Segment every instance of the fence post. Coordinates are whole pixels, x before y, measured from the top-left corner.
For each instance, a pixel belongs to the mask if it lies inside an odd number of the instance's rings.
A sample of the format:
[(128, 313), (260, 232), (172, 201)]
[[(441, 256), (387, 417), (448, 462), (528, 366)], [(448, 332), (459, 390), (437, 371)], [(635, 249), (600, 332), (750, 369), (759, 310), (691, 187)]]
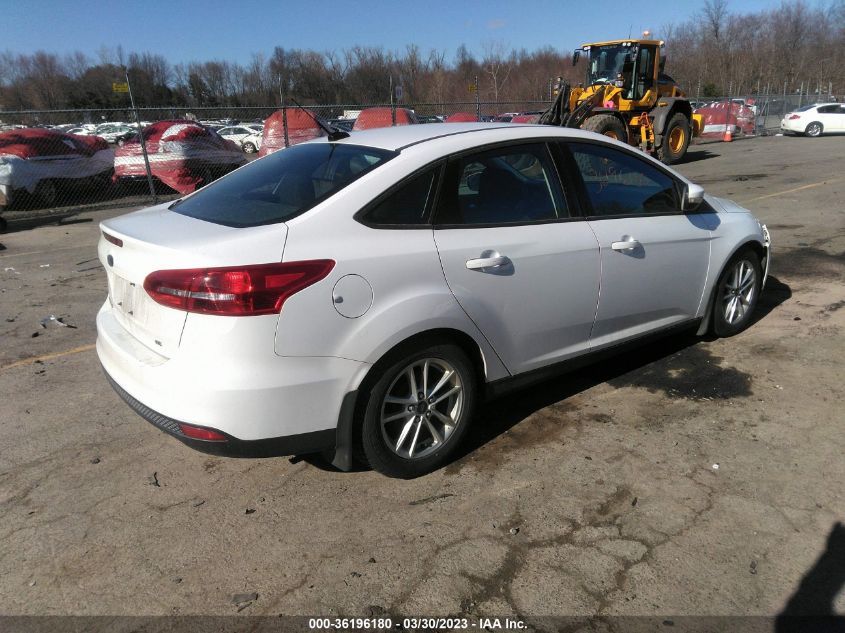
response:
[(478, 75), (475, 75), (475, 90), (476, 112), (476, 117), (477, 121), (480, 121), (480, 101), (479, 92)]
[(134, 115), (137, 127), (140, 142), (144, 159), (147, 178), (150, 193), (153, 199), (153, 204), (157, 204), (157, 197), (153, 180), (152, 179), (150, 164), (140, 119), (138, 111), (135, 104), (128, 73), (128, 68), (124, 67), (127, 86), (130, 98), (130, 102)]
[(396, 107), (394, 97), (393, 83), (392, 79), (392, 75), (390, 75), (389, 79), (390, 99), (392, 126), (396, 126)]

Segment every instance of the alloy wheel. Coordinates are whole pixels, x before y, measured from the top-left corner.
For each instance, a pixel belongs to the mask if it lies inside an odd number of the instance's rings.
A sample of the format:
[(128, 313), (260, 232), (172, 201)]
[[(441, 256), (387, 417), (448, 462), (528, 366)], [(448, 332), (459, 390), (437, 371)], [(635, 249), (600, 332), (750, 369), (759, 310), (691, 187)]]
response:
[(740, 259), (734, 266), (724, 287), (722, 298), (724, 319), (729, 325), (733, 325), (744, 319), (752, 303), (756, 289), (756, 271), (750, 262), (745, 259)]
[(422, 459), (439, 449), (451, 438), (461, 420), (464, 403), (464, 387), (459, 374), (451, 364), (442, 359), (434, 358), (424, 358), (409, 365), (399, 372), (390, 385), (382, 402), (380, 420), (383, 439), (392, 452), (405, 459)]

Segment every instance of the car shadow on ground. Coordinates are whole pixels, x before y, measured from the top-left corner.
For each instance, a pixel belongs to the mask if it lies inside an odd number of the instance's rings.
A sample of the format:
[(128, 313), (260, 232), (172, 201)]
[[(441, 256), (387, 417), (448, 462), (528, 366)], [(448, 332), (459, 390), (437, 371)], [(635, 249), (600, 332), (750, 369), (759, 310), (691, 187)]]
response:
[[(569, 373), (562, 370), (560, 374), (530, 387), (519, 389), (481, 405), (470, 429), (447, 469), (460, 468), (460, 462), (535, 413), (553, 405), (565, 407), (567, 399), (602, 383), (609, 383), (615, 387), (634, 385), (652, 391), (661, 391), (670, 396), (701, 400), (750, 396), (752, 377), (732, 367), (725, 367), (720, 364), (721, 358), (716, 357), (701, 344), (709, 339), (696, 336), (693, 329), (687, 332), (651, 341), (618, 354), (608, 359)], [(750, 327), (761, 321), (792, 296), (790, 286), (770, 276), (758, 303)], [(295, 456), (291, 462), (305, 461), (321, 469), (335, 470), (323, 456)], [(356, 466), (353, 471), (365, 470)]]
[(834, 611), (834, 604), (836, 597), (845, 585), (845, 525), (838, 521), (832, 528), (827, 540), (825, 549), (810, 569), (804, 575), (795, 591), (777, 617), (774, 629), (775, 633), (804, 633), (808, 631), (845, 631), (845, 616)]

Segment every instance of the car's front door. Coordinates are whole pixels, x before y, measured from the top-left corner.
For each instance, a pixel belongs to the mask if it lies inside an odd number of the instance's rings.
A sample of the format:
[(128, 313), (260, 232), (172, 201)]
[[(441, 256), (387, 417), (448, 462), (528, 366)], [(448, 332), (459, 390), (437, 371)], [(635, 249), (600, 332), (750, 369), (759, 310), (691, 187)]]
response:
[(596, 307), (599, 279), (599, 248), (595, 237), (585, 221), (572, 215), (546, 143), (538, 142), (520, 145), (512, 145), (454, 158), (448, 165), (438, 201), (434, 235), (446, 280), (465, 313), (474, 321), (512, 374), (539, 368), (587, 350)]
[(698, 314), (709, 267), (711, 233), (719, 218), (705, 204), (698, 213), (683, 213), (680, 208), (681, 184), (659, 167), (629, 151), (618, 149), (603, 143), (572, 142), (565, 144), (571, 153), (572, 171), (581, 176), (583, 197), (589, 225), (597, 237), (601, 252), (601, 288), (596, 318), (591, 337), (591, 349), (597, 349), (695, 318)]

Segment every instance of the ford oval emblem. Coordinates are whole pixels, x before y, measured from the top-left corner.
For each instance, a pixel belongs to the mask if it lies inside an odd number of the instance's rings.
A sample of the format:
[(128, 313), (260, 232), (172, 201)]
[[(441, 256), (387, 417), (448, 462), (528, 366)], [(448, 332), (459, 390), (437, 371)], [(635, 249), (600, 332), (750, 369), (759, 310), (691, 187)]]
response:
[(110, 253), (107, 257), (107, 262), (109, 266), (113, 266), (114, 264), (114, 260), (112, 255)]

